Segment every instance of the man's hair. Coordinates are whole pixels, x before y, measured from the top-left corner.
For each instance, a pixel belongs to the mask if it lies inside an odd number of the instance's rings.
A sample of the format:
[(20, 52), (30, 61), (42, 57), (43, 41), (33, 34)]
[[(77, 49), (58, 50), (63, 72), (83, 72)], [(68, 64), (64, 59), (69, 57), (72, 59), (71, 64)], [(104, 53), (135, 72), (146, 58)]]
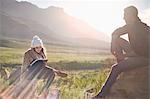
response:
[(124, 14), (125, 13), (135, 16), (135, 17), (138, 16), (138, 11), (136, 7), (134, 6), (128, 6), (130, 7), (126, 7), (124, 10)]

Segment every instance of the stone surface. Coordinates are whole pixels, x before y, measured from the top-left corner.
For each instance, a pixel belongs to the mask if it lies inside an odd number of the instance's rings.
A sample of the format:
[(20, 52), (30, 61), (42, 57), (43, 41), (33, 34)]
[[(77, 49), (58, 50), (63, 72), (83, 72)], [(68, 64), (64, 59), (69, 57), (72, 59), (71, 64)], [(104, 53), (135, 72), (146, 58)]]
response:
[(149, 80), (150, 76), (149, 78), (149, 72), (150, 70), (148, 66), (146, 67), (139, 68), (132, 70), (128, 71), (121, 74), (118, 78), (116, 82), (112, 87), (110, 93), (105, 99), (150, 99), (149, 84), (150, 86)]

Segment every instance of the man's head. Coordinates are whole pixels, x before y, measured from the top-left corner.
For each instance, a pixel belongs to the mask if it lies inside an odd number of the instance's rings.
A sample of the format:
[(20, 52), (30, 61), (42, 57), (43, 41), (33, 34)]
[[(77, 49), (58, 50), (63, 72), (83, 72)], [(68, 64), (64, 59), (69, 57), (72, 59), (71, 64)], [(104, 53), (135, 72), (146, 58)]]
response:
[(124, 10), (124, 19), (126, 23), (131, 23), (135, 21), (136, 19), (137, 21), (138, 16), (138, 12), (137, 8), (133, 6), (128, 6), (130, 7), (126, 7)]

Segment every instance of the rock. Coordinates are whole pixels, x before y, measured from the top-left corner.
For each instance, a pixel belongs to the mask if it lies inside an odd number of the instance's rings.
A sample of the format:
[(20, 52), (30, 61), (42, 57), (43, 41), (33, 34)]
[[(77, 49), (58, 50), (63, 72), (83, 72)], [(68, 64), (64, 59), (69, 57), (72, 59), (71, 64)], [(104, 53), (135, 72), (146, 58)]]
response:
[(150, 69), (149, 71), (148, 65), (147, 67), (143, 67), (132, 70), (125, 72), (122, 73), (118, 78), (119, 78), (116, 82), (112, 87), (110, 91), (110, 94), (104, 99), (150, 99), (149, 96), (150, 98), (149, 86), (150, 82), (149, 84), (149, 77), (150, 79), (149, 73)]

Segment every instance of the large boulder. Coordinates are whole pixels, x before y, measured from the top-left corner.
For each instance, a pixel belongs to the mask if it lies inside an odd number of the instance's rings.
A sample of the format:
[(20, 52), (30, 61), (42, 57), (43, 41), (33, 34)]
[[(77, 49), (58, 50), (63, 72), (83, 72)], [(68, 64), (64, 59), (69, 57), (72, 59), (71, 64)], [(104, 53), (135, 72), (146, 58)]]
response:
[(146, 66), (148, 67), (143, 67), (132, 70), (125, 72), (122, 73), (118, 78), (116, 82), (112, 87), (110, 91), (110, 94), (104, 99), (150, 99), (150, 94), (149, 87), (150, 89), (149, 84), (150, 86), (149, 79), (150, 78), (149, 73), (150, 69), (149, 68), (150, 66)]

